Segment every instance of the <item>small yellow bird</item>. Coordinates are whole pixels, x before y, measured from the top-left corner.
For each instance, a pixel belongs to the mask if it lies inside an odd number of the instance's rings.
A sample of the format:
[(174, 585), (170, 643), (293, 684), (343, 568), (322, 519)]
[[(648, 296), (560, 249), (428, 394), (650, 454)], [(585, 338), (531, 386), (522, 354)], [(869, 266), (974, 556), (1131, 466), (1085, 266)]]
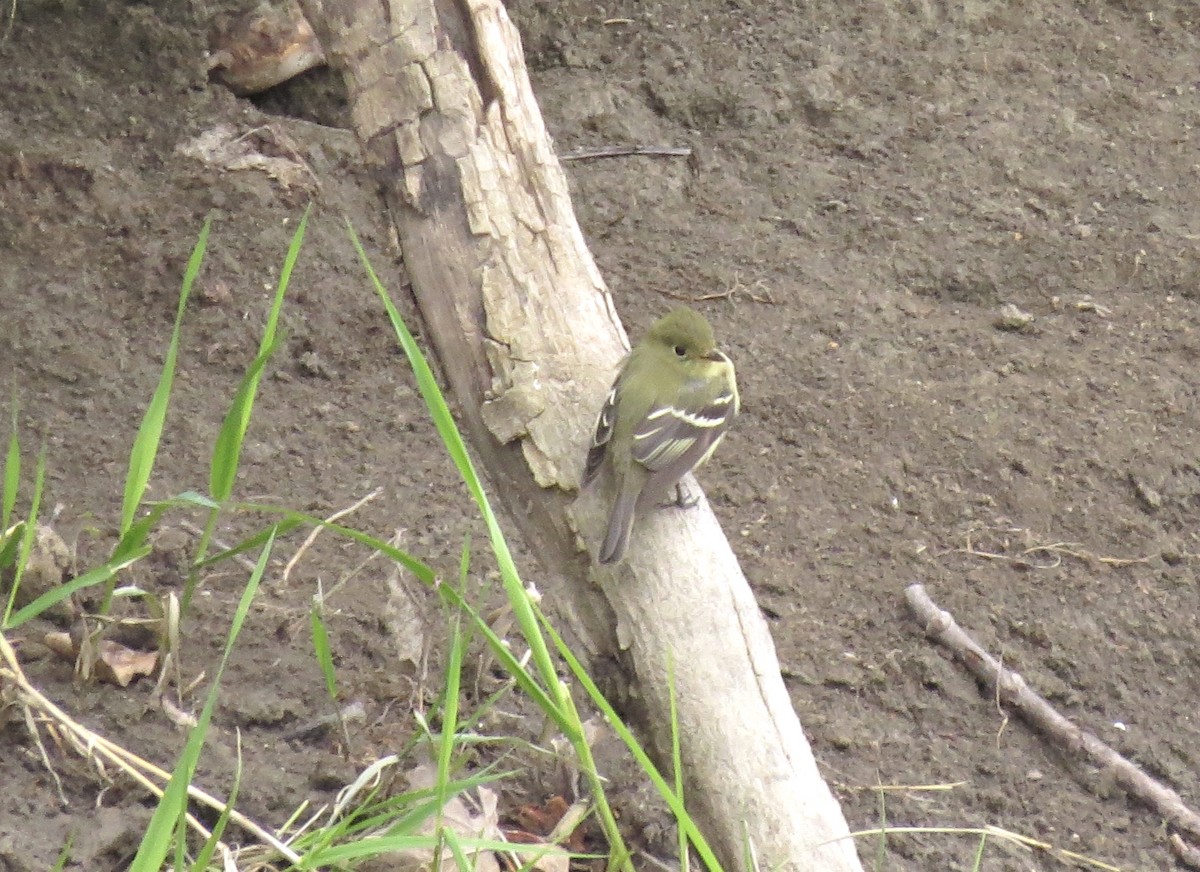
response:
[(645, 337), (625, 359), (601, 411), (586, 461), (583, 486), (595, 480), (606, 463), (615, 477), (617, 491), (598, 558), (603, 565), (620, 561), (625, 555), (636, 515), (661, 502), (683, 476), (709, 459), (741, 407), (733, 363), (716, 346), (712, 328), (702, 314), (680, 305), (656, 322)]

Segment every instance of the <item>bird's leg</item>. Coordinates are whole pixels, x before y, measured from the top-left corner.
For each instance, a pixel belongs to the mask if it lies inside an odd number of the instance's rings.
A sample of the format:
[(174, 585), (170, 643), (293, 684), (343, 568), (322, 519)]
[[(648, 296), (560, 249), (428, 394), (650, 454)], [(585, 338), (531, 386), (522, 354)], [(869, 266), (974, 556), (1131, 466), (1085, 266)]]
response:
[(675, 497), (662, 504), (662, 507), (667, 508), (692, 509), (699, 504), (699, 497), (686, 490), (682, 482), (677, 482), (674, 487), (675, 491)]

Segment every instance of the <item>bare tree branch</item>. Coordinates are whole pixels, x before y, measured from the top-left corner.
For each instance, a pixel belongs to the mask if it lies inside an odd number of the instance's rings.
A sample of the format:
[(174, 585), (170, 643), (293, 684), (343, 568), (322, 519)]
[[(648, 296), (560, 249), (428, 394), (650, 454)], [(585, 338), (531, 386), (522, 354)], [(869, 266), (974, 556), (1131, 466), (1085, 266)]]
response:
[[(940, 609), (929, 597), (923, 585), (913, 584), (906, 589), (906, 600), (916, 619), (923, 624), (927, 636), (944, 646), (999, 698), (1000, 702), (1017, 710), (1021, 717), (1057, 747), (1071, 756), (1084, 759), (1108, 772), (1124, 791), (1160, 815), (1173, 826), (1200, 840), (1200, 815), (1188, 807), (1178, 793), (1153, 778), (1094, 735), (1081, 729), (1054, 709), (1046, 700), (1030, 689), (1020, 675), (1005, 668), (958, 626), (949, 612)], [(1172, 839), (1172, 850), (1182, 857), (1199, 855), (1181, 839)]]

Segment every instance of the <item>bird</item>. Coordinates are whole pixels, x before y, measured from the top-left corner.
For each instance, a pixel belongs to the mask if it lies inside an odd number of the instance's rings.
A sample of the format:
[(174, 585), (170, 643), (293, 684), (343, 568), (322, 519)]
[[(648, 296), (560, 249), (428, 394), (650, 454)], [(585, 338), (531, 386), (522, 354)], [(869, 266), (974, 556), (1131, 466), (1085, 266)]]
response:
[(602, 564), (616, 563), (624, 559), (636, 517), (662, 501), (676, 487), (676, 504), (685, 505), (678, 484), (687, 473), (710, 459), (741, 407), (734, 366), (728, 356), (717, 348), (712, 327), (701, 313), (681, 304), (654, 322), (642, 341), (625, 357), (599, 414), (585, 463), (583, 486), (588, 487), (607, 467), (617, 487), (597, 560)]

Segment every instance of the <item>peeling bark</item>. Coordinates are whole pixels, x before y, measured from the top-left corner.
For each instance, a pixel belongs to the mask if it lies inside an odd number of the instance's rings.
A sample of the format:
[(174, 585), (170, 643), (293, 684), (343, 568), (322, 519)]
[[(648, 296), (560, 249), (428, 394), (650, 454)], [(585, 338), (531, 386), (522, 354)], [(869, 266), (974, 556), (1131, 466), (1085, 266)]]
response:
[(783, 684), (770, 634), (710, 508), (658, 513), (640, 525), (629, 561), (615, 570), (595, 568), (580, 542), (595, 545), (604, 521), (604, 494), (575, 495), (591, 427), (627, 341), (572, 212), (567, 186), (530, 88), (518, 36), (499, 0), (301, 0), (315, 31), (348, 83), (353, 120), (367, 162), (380, 170), (414, 292), (474, 452), (530, 548), (554, 580), (552, 609), (567, 620), (589, 654), (588, 665), (664, 763), (669, 760), (668, 667), (673, 662), (690, 806), (728, 869), (739, 868), (748, 837), (763, 868), (832, 872), (861, 869), (850, 840), (844, 818), (818, 772)]

